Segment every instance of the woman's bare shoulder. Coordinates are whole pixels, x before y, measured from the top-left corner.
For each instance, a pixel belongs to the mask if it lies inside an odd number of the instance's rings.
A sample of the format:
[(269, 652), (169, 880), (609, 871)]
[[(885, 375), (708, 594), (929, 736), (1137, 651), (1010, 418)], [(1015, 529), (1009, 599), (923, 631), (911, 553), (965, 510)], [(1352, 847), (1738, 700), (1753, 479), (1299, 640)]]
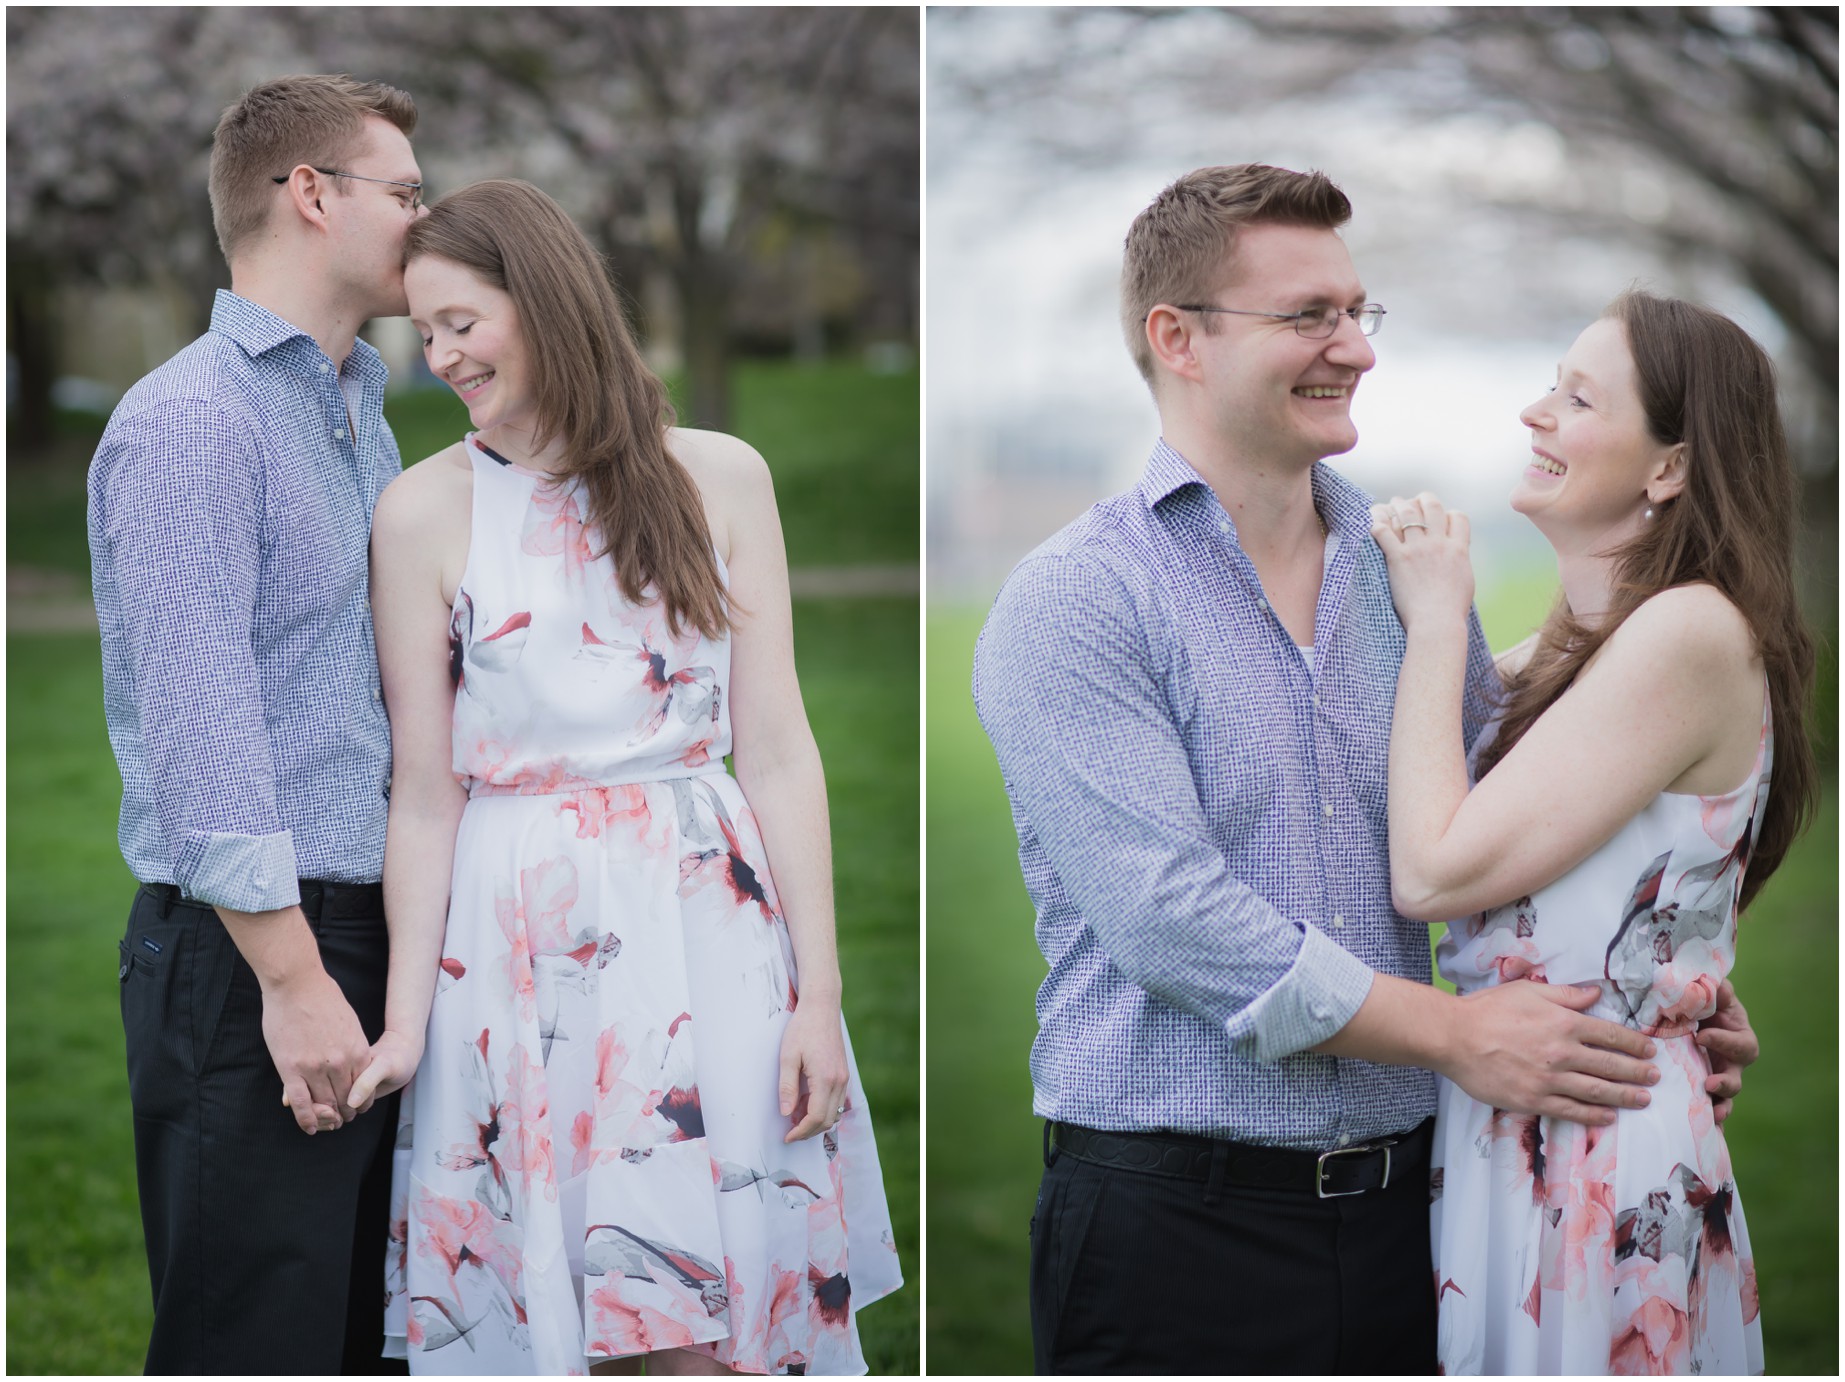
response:
[(1645, 645), (1649, 651), (1670, 653), (1694, 666), (1713, 670), (1747, 665), (1756, 659), (1756, 639), (1748, 618), (1728, 596), (1714, 586), (1700, 582), (1668, 588), (1648, 598), (1627, 619), (1609, 642), (1620, 640)]
[(472, 467), (463, 444), (459, 442), (404, 470), (380, 495), (373, 517), (374, 534), (381, 530), (391, 535), (401, 537), (444, 526), (459, 513), (465, 520), (471, 503), (473, 480)]
[(676, 427), (668, 430), (666, 436), (667, 449), (691, 474), (702, 489), (730, 490), (768, 484), (767, 464), (757, 451), (739, 438), (723, 433), (701, 429)]

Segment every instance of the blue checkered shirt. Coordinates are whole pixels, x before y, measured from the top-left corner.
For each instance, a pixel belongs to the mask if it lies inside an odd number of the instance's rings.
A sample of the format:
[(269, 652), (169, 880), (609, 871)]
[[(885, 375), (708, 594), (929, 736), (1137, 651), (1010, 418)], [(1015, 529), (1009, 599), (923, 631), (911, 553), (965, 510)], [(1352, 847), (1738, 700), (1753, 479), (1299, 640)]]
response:
[[(1349, 1021), (1368, 995), (1373, 972), (1430, 980), (1429, 928), (1393, 911), (1387, 870), (1386, 762), (1395, 686), (1404, 646), (1382, 555), (1369, 536), (1369, 497), (1324, 464), (1311, 472), (1315, 502), (1330, 531), (1310, 666), (1268, 604), (1231, 519), (1189, 463), (1160, 441), (1136, 487), (1097, 505), (1019, 563), (1000, 592), (978, 642), (972, 690), (1005, 779), (1048, 973), (1039, 991), (1031, 1066), (1037, 1115), (1106, 1130), (1171, 1130), (1263, 1144), (1322, 1149), (1411, 1128), (1436, 1109), (1431, 1073), (1310, 1052)], [(1477, 618), (1472, 620), (1465, 730), (1470, 744), (1490, 712), (1484, 696), (1498, 685)]]
[(119, 840), (129, 868), (142, 882), (167, 882), (205, 903), (248, 911), (276, 909), (298, 901), (297, 877), (364, 883), (381, 877), (391, 753), (367, 598), (370, 517), (379, 493), (401, 470), (396, 444), (381, 412), (387, 369), (364, 341), (337, 367), (307, 334), (246, 299), (220, 291), (209, 331), (129, 390), (110, 419), (90, 470), (88, 527), (101, 640), (108, 733), (124, 780)]

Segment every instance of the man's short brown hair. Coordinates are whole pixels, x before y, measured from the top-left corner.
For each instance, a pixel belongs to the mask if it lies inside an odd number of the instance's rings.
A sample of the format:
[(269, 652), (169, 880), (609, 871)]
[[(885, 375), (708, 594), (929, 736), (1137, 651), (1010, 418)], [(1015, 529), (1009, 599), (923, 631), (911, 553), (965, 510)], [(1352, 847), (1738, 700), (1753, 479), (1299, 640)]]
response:
[(303, 163), (344, 172), (344, 165), (358, 154), (368, 116), (382, 117), (410, 136), (418, 117), (412, 98), (400, 89), (339, 75), (289, 75), (253, 87), (223, 113), (214, 133), (208, 184), (215, 231), (227, 262), (241, 245), (264, 228), (275, 190), (274, 178)]
[[(1236, 231), (1250, 224), (1280, 224), (1333, 230), (1349, 221), (1352, 209), (1345, 195), (1324, 174), (1314, 170), (1304, 174), (1260, 163), (1198, 168), (1173, 182), (1136, 218), (1125, 241), (1121, 288), (1121, 319), (1125, 337), (1139, 371), (1150, 384), (1154, 379), (1154, 362), (1143, 324), (1154, 306), (1205, 302), (1226, 283)], [(1202, 329), (1208, 333), (1217, 330), (1216, 317), (1206, 314)]]

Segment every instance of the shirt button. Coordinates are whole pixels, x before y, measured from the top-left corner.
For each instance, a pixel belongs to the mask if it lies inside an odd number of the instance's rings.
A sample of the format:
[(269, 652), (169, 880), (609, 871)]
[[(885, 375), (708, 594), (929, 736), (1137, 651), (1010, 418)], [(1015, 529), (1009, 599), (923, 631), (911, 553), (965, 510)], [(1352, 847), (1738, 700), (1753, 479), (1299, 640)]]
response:
[(334, 431), (334, 435), (337, 439), (344, 440), (346, 437), (346, 431), (342, 428), (336, 428)]
[(1351, 1135), (1342, 1133), (1339, 1137), (1338, 1141), (1341, 1146), (1349, 1144)]
[(1332, 803), (1328, 802), (1323, 804), (1323, 814), (1327, 817), (1331, 817), (1334, 813), (1334, 808)]
[(1320, 699), (1316, 692), (1311, 695), (1311, 702), (1314, 708), (1318, 708), (1320, 704)]
[(1230, 524), (1227, 519), (1219, 518), (1217, 525), (1220, 532), (1228, 533), (1230, 530)]
[(331, 368), (329, 364), (323, 361), (319, 366), (319, 371), (323, 374), (331, 373)]
[(381, 690), (378, 688), (373, 688), (371, 695), (374, 702), (381, 702)]
[(1267, 601), (1263, 598), (1259, 597), (1257, 601), (1258, 608), (1266, 612), (1270, 607)]
[(1324, 1021), (1329, 1019), (1331, 1013), (1323, 1004), (1309, 1004), (1309, 1011), (1316, 1020)]
[(1342, 929), (1345, 924), (1345, 920), (1342, 915), (1335, 915), (1332, 923), (1335, 928)]

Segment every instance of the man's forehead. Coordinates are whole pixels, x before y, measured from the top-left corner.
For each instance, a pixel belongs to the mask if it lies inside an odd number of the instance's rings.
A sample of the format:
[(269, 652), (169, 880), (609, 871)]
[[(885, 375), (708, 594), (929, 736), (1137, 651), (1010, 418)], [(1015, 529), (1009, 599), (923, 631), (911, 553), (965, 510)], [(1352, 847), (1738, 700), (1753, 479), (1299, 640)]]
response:
[(1227, 252), (1227, 282), (1236, 287), (1254, 286), (1305, 300), (1347, 301), (1362, 298), (1366, 293), (1347, 249), (1335, 231), (1327, 228), (1269, 224), (1244, 227), (1234, 238)]
[(379, 116), (369, 114), (364, 121), (365, 133), (354, 160), (369, 159), (392, 170), (382, 175), (409, 181), (420, 181), (420, 172), (409, 140), (397, 126)]

